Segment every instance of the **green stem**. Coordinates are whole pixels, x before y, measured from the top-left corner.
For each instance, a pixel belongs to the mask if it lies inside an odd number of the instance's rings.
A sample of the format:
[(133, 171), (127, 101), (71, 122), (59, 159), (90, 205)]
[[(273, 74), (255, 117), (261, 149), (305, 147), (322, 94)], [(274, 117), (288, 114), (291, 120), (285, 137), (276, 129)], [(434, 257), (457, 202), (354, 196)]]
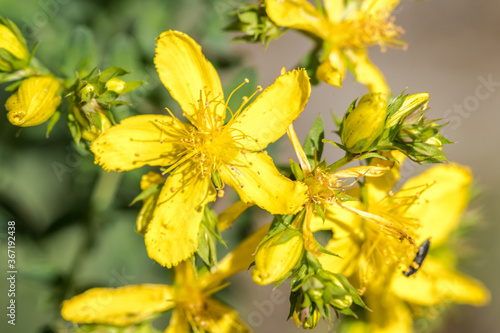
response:
[(340, 169), (341, 168), (354, 160), (355, 160), (355, 155), (351, 154), (346, 152), (346, 154), (344, 157), (330, 165), (327, 169), (328, 172), (334, 172)]

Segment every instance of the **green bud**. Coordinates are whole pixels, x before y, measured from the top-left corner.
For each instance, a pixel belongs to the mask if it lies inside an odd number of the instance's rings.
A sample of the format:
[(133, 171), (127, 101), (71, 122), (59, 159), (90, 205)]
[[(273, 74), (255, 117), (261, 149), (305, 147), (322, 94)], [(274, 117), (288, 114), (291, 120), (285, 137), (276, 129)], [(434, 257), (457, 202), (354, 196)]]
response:
[(82, 100), (84, 101), (88, 101), (95, 97), (95, 88), (93, 84), (87, 83), (80, 91), (80, 95)]
[(302, 257), (303, 251), (303, 241), (302, 234), (296, 230), (288, 229), (279, 233), (275, 236), (271, 238), (259, 247), (255, 256), (255, 268), (252, 272), (252, 277), (255, 282), (261, 285), (266, 285), (280, 280), (287, 276), (295, 267)]
[(344, 116), (340, 129), (340, 134), (342, 143), (350, 153), (357, 154), (367, 151), (375, 144), (377, 140), (384, 130), (385, 122), (387, 114), (387, 99), (384, 93), (371, 93), (363, 96), (359, 101), (355, 108)]
[(421, 108), (426, 109), (429, 98), (429, 93), (419, 93), (407, 96), (401, 106), (398, 110), (388, 117), (385, 127), (387, 128), (392, 127), (398, 124), (401, 119), (405, 119), (412, 113), (416, 110)]

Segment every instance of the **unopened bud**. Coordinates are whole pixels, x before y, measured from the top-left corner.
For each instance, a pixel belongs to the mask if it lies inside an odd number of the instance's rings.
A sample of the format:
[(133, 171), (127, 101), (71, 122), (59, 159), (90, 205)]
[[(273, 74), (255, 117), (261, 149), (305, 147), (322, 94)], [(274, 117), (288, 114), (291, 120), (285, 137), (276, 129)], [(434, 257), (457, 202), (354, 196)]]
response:
[(24, 127), (39, 125), (49, 119), (54, 113), (61, 102), (61, 97), (59, 94), (60, 83), (53, 75), (43, 75), (41, 76), (35, 76), (25, 79), (21, 84), (16, 92), (7, 99), (5, 106), (8, 112), (7, 117), (12, 124), (17, 126)]
[(363, 96), (359, 101), (356, 107), (349, 113), (345, 115), (341, 127), (341, 137), (342, 143), (346, 148), (348, 152), (356, 154), (369, 150), (383, 132), (387, 113), (387, 99), (384, 93), (371, 93)]
[(24, 39), (15, 25), (9, 20), (2, 20), (0, 22), (0, 72), (13, 72), (17, 70), (22, 69), (28, 66), (29, 58), (29, 54)]
[(118, 78), (114, 77), (113, 78), (112, 78), (106, 83), (106, 87), (108, 91), (112, 91), (118, 94), (119, 95), (122, 93), (126, 86), (126, 82)]
[(294, 268), (301, 258), (303, 253), (303, 239), (301, 233), (295, 230), (289, 229), (279, 233), (274, 237), (268, 240), (258, 248), (255, 258), (255, 268), (252, 272), (253, 281), (261, 285), (266, 285), (270, 283), (277, 282), (283, 278)]
[(422, 108), (427, 108), (427, 104), (429, 100), (429, 93), (420, 93), (407, 96), (399, 109), (390, 116), (387, 120), (385, 127), (388, 128), (397, 125), (399, 121), (403, 118), (404, 119), (410, 114), (416, 110)]

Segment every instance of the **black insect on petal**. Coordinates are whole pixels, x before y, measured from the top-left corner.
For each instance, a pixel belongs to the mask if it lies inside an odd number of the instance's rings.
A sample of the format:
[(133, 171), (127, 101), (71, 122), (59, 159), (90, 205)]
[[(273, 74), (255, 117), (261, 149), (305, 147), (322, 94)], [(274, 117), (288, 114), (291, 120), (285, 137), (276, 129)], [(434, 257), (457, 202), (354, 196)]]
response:
[(412, 264), (410, 265), (408, 270), (402, 273), (406, 276), (407, 277), (408, 277), (414, 274), (418, 271), (427, 255), (428, 252), (430, 247), (430, 238), (428, 238), (421, 244), (415, 257)]

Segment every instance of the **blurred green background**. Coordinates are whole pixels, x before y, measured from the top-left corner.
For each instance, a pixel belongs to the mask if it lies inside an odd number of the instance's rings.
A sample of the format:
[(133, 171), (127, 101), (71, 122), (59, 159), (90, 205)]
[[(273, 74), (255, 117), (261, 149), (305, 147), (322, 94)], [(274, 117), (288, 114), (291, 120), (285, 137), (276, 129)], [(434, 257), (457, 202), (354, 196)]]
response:
[[(169, 273), (147, 257), (142, 237), (133, 231), (139, 205), (128, 205), (139, 192), (140, 177), (146, 169), (119, 174), (102, 172), (88, 153), (76, 148), (63, 121), (58, 123), (49, 138), (45, 138), (46, 125), (18, 130), (4, 118), (0, 123), (0, 204), (1, 268), (6, 262), (6, 222), (16, 220), (17, 306), (16, 327), (9, 326), (5, 317), (0, 322), (0, 332), (63, 332), (73, 326), (60, 319), (59, 311), (62, 300), (93, 286), (115, 287), (141, 283), (170, 283)], [(457, 144), (446, 147), (450, 160), (470, 166), (484, 193), (474, 205), (482, 209), (484, 219), (469, 236), (461, 265), (464, 271), (483, 281), (492, 293), (492, 303), (483, 309), (460, 305), (448, 311), (441, 332), (498, 332), (500, 308), (498, 278), (500, 274), (500, 219), (498, 161), (500, 90), (500, 9), (496, 0), (486, 0), (474, 3), (465, 0), (403, 1), (396, 11), (397, 21), (406, 31), (404, 38), (409, 44), (408, 51), (390, 50), (383, 54), (376, 48), (371, 49), (372, 59), (382, 70), (395, 94), (407, 88), (409, 93), (430, 92), (431, 117), (447, 117), (450, 123), (443, 132)], [(241, 2), (234, 0), (121, 0), (93, 1), (75, 0), (0, 0), (0, 15), (14, 20), (26, 37), (30, 47), (39, 42), (37, 56), (48, 68), (57, 72), (67, 59), (66, 52), (76, 31), (90, 31), (95, 39), (95, 49), (89, 50), (101, 70), (115, 64), (134, 71), (125, 80), (142, 80), (149, 82), (129, 96), (132, 107), (122, 106), (114, 110), (118, 118), (145, 113), (162, 113), (164, 108), (179, 109), (159, 80), (153, 65), (155, 38), (165, 30), (176, 29), (187, 33), (203, 46), (203, 53), (219, 68), (225, 91), (230, 92), (246, 77), (251, 79), (250, 91), (259, 83), (264, 87), (272, 83), (283, 67), (294, 68), (311, 43), (298, 33), (288, 32), (280, 39), (271, 43), (266, 51), (259, 45), (231, 43), (231, 35), (221, 30), (228, 22), (227, 13)], [(242, 318), (257, 332), (299, 332), (292, 322), (285, 322), (288, 312), (287, 296), (280, 297), (281, 302), (270, 303), (270, 293), (285, 295), (287, 288), (257, 287), (247, 273), (240, 273), (220, 297), (240, 310)], [(296, 125), (299, 138), (303, 139), (318, 113), (322, 113), (327, 127), (326, 137), (332, 139), (335, 128), (329, 112), (342, 114), (354, 99), (365, 93), (364, 88), (347, 77), (341, 90), (323, 84), (314, 88), (309, 104)], [(253, 215), (252, 228), (270, 220), (270, 216), (255, 209), (224, 235), (230, 248), (247, 233), (248, 222)], [(270, 148), (284, 164), (294, 154), (285, 139)], [(488, 99), (477, 99), (476, 90), (486, 79), (491, 81)], [(7, 281), (0, 281), (1, 306), (7, 306)], [(422, 169), (411, 165), (404, 168), (403, 179)], [(328, 161), (340, 157), (340, 153), (328, 148)], [(0, 96), (1, 108), (8, 95), (1, 87)], [(157, 326), (162, 330), (168, 322), (166, 316)], [(327, 331), (327, 325), (322, 325), (317, 331)]]

